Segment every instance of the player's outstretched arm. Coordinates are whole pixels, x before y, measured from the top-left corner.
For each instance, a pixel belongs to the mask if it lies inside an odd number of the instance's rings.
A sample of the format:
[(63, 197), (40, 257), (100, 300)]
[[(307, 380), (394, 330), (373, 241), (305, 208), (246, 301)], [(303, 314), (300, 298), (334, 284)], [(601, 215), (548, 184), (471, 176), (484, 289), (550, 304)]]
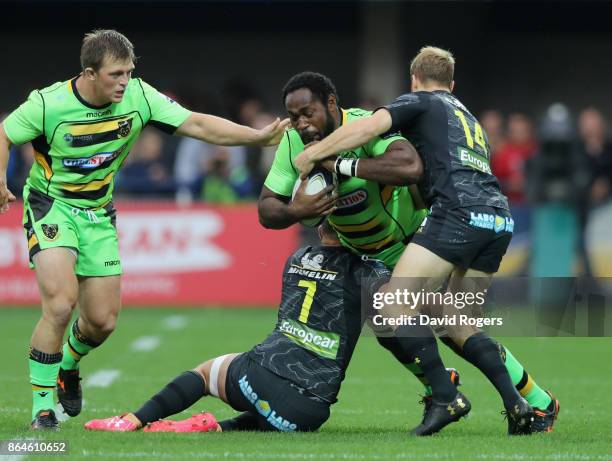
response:
[(233, 146), (231, 145), (255, 145), (264, 146), (275, 145), (279, 143), (289, 123), (289, 119), (281, 120), (277, 118), (274, 122), (259, 130), (232, 122), (223, 118), (201, 113), (192, 113), (178, 128), (175, 134), (195, 138), (212, 144)]
[(356, 176), (360, 178), (377, 182), (388, 185), (395, 185), (400, 186), (418, 183), (422, 177), (423, 171), (423, 166), (422, 161), (416, 150), (408, 140), (397, 140), (390, 144), (387, 148), (384, 154), (371, 158), (363, 158), (359, 159), (356, 170)]
[(0, 214), (8, 211), (8, 203), (16, 200), (16, 198), (10, 191), (7, 186), (7, 171), (9, 156), (9, 150), (11, 143), (4, 129), (4, 125), (0, 123)]
[(392, 124), (391, 116), (387, 110), (382, 109), (377, 111), (372, 115), (355, 121), (342, 126), (319, 142), (307, 148), (295, 158), (295, 166), (301, 171), (303, 177), (309, 173), (317, 162), (321, 160), (344, 151), (348, 151), (365, 144), (373, 138), (386, 132), (391, 128)]

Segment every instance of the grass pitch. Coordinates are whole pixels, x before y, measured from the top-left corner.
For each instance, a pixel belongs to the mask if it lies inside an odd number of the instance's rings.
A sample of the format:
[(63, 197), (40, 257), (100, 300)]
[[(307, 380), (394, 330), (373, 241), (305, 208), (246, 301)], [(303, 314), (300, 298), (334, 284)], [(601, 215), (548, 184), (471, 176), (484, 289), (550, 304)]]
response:
[[(0, 333), (4, 363), (0, 370), (0, 440), (34, 438), (69, 441), (69, 459), (170, 459), (183, 460), (188, 458), (242, 460), (427, 460), (431, 459), (526, 460), (612, 460), (612, 359), (612, 340), (608, 338), (509, 338), (503, 341), (524, 364), (540, 384), (552, 390), (561, 401), (561, 414), (554, 432), (530, 437), (507, 438), (501, 403), (489, 382), (473, 367), (440, 345), (446, 364), (460, 369), (464, 385), (461, 390), (471, 399), (473, 408), (469, 418), (451, 426), (435, 437), (424, 439), (409, 438), (406, 431), (420, 421), (422, 407), (418, 405), (420, 386), (372, 337), (361, 338), (331, 417), (318, 433), (306, 434), (249, 433), (203, 434), (92, 433), (81, 428), (86, 420), (134, 410), (176, 375), (211, 357), (246, 350), (266, 336), (274, 325), (276, 313), (274, 309), (127, 309), (122, 313), (117, 330), (106, 343), (82, 361), (85, 405), (82, 414), (63, 423), (61, 432), (52, 435), (29, 432), (31, 390), (28, 384), (27, 348), (32, 329), (39, 315), (38, 308), (0, 309)], [(211, 411), (219, 418), (231, 417), (235, 412), (218, 400), (208, 396), (178, 418), (203, 410)]]

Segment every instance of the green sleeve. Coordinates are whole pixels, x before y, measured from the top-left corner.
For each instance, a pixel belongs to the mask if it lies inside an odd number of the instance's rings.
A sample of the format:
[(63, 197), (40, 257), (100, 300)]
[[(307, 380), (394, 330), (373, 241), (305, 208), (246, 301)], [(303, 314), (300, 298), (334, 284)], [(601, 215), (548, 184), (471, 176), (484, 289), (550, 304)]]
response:
[(3, 122), (5, 131), (12, 144), (20, 145), (30, 141), (40, 136), (43, 132), (44, 105), (41, 94), (36, 90), (31, 92), (27, 100), (9, 115)]
[(364, 147), (365, 150), (368, 156), (373, 157), (378, 156), (384, 154), (389, 145), (396, 141), (400, 140), (404, 140), (406, 139), (398, 135), (393, 135), (391, 136), (386, 136), (383, 138), (378, 136), (368, 142)]
[(149, 123), (164, 131), (172, 134), (192, 113), (167, 96), (161, 93), (151, 86), (142, 80), (138, 79), (149, 107), (150, 111), (150, 116)]
[[(299, 176), (299, 174), (292, 164), (292, 152), (289, 132), (287, 132), (278, 147), (275, 154), (274, 160), (266, 178), (264, 185), (269, 189), (279, 195), (291, 197), (295, 183)], [(294, 155), (298, 154), (295, 151)]]

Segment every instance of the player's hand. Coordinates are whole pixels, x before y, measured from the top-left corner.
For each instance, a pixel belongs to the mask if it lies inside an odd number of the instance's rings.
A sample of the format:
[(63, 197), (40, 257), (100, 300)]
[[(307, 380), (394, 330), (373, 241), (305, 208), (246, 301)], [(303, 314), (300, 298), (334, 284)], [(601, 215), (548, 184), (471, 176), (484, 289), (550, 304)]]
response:
[(333, 157), (329, 157), (323, 160), (318, 163), (321, 167), (333, 173), (335, 173), (335, 163), (337, 159), (337, 155)]
[(276, 118), (274, 121), (258, 131), (258, 139), (256, 144), (262, 146), (273, 146), (279, 144), (286, 130), (290, 123), (290, 120), (287, 118), (281, 121), (280, 118)]
[[(309, 173), (311, 172), (315, 165), (315, 162), (311, 158), (308, 148), (307, 148), (302, 152), (294, 159), (294, 163), (297, 169), (300, 171), (302, 179), (306, 179)], [(311, 145), (312, 143), (308, 144)]]
[(0, 214), (4, 213), (9, 210), (9, 202), (15, 202), (16, 198), (10, 191), (7, 187), (6, 179), (0, 179)]
[(337, 194), (334, 190), (334, 186), (330, 185), (315, 195), (307, 195), (305, 191), (308, 181), (303, 179), (293, 199), (290, 204), (290, 207), (297, 220), (312, 218), (331, 214), (336, 208), (335, 203), (337, 198)]

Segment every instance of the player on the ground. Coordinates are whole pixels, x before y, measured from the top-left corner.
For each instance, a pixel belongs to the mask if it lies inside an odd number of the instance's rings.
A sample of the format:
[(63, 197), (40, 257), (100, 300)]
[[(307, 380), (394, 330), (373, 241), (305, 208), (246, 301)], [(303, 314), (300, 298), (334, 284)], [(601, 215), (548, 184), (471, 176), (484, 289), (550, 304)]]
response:
[[(431, 212), (394, 268), (394, 282), (403, 277), (403, 285), (415, 291), (423, 289), (422, 281), (427, 278), (440, 282), (451, 276), (449, 289), (453, 291), (481, 291), (489, 284), (493, 273), (497, 271), (511, 238), (513, 223), (507, 203), (489, 166), (489, 149), (486, 135), (477, 121), (451, 93), (453, 89), (454, 60), (450, 52), (432, 47), (424, 47), (411, 63), (412, 92), (404, 95), (371, 116), (342, 127), (320, 142), (306, 149), (294, 162), (304, 175), (319, 161), (340, 152), (347, 151), (387, 132), (399, 132), (413, 143), (423, 160), (425, 173), (418, 187)], [(460, 348), (461, 355), (480, 369), (496, 387), (501, 395), (509, 417), (509, 434), (551, 430), (559, 409), (558, 401), (537, 386), (513, 356), (485, 333), (473, 327), (447, 328), (447, 332)], [(422, 341), (431, 341), (431, 330), (422, 326), (403, 326), (397, 329), (397, 334), (421, 335), (421, 341), (415, 341), (413, 347), (418, 350)], [(435, 417), (423, 423), (425, 429), (436, 426)], [(535, 413), (519, 393), (530, 397)], [(436, 412), (440, 418), (446, 412), (441, 404)], [(448, 386), (448, 395), (453, 391)]]
[[(366, 260), (345, 249), (330, 226), (325, 223), (318, 228), (322, 245), (301, 248), (288, 258), (283, 270), (282, 296), (275, 329), (263, 342), (243, 354), (230, 354), (206, 361), (193, 370), (181, 374), (135, 412), (109, 418), (93, 420), (85, 424), (86, 429), (109, 431), (133, 431), (141, 428), (153, 432), (195, 432), (221, 430), (310, 431), (318, 429), (329, 417), (329, 407), (335, 402), (364, 322), (361, 301), (362, 290), (372, 294), (389, 278), (390, 272), (381, 261)], [(199, 414), (183, 421), (157, 421), (182, 411), (206, 395), (217, 397), (243, 413), (236, 418), (217, 423), (211, 414)]]
[[(115, 176), (139, 134), (146, 125), (152, 125), (167, 132), (224, 145), (253, 144), (277, 144), (289, 121), (276, 121), (260, 131), (209, 115), (191, 112), (165, 96), (139, 78), (131, 79), (135, 61), (133, 46), (125, 36), (113, 30), (97, 30), (86, 35), (81, 48), (81, 73), (72, 79), (32, 92), (26, 102), (8, 116), (0, 127), (0, 213), (16, 198), (6, 187), (6, 172), (10, 145), (32, 142), (36, 157), (24, 189), (24, 221), (31, 265), (35, 270), (42, 302), (42, 316), (34, 330), (30, 344), (29, 365), (33, 393), (32, 428), (58, 428), (55, 412), (54, 393), (56, 386), (59, 400), (68, 415), (74, 416), (80, 413), (82, 401), (79, 373), (79, 361), (108, 337), (114, 329), (120, 306), (120, 282), (121, 266), (112, 197)], [(67, 343), (62, 347), (63, 336), (77, 301), (80, 308), (79, 317), (72, 325)]]
[[(359, 108), (341, 109), (336, 87), (327, 76), (312, 72), (302, 72), (291, 77), (283, 89), (282, 98), (293, 129), (288, 130), (280, 143), (259, 199), (259, 219), (265, 227), (278, 229), (287, 227), (306, 218), (326, 215), (344, 245), (356, 253), (380, 260), (390, 268), (394, 267), (412, 236), (426, 215), (426, 210), (415, 206), (408, 185), (417, 181), (422, 173), (422, 165), (417, 153), (405, 138), (395, 135), (378, 137), (340, 156), (340, 162), (358, 159), (359, 172), (350, 176), (339, 174), (338, 193), (328, 197), (332, 190), (332, 186), (314, 196), (305, 195), (304, 191), (307, 181), (303, 182), (292, 201), (292, 190), (300, 175), (292, 161), (310, 142), (323, 139), (340, 126), (352, 123), (371, 114)], [(379, 343), (389, 351), (425, 385), (423, 402), (426, 411), (430, 408), (432, 390), (413, 357), (406, 354), (396, 338), (377, 336)], [(457, 385), (459, 375), (451, 368), (451, 373)], [(334, 171), (334, 160), (328, 160), (328, 168)]]

